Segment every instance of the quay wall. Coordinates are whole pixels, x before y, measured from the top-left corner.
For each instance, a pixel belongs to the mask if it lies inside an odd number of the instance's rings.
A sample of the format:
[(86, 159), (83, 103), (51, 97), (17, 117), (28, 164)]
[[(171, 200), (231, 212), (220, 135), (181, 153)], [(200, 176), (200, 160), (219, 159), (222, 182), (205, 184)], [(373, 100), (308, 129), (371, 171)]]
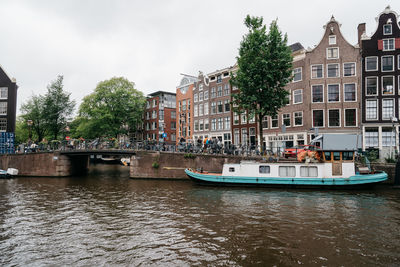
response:
[(59, 155), (61, 153), (53, 152), (41, 153), (14, 154), (2, 155), (0, 157), (0, 168), (4, 170), (8, 168), (13, 168), (18, 169), (18, 176), (40, 176), (59, 177), (83, 174), (88, 170), (89, 158), (88, 156), (78, 156), (70, 157), (66, 155)]

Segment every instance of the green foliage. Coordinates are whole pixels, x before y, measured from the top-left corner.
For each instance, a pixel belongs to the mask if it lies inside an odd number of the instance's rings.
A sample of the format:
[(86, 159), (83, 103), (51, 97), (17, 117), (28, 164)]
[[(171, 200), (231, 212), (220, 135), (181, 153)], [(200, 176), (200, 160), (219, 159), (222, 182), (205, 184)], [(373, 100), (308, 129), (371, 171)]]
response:
[(76, 133), (86, 138), (93, 138), (103, 136), (117, 137), (118, 135), (136, 131), (137, 127), (142, 121), (142, 116), (145, 103), (145, 98), (142, 93), (134, 88), (134, 83), (122, 77), (109, 79), (99, 83), (93, 93), (85, 97), (79, 109), (79, 125), (76, 129)]
[(44, 109), (43, 116), (45, 121), (45, 125), (47, 130), (51, 137), (55, 140), (59, 137), (59, 135), (63, 130), (66, 126), (67, 121), (70, 119), (73, 112), (75, 106), (75, 102), (70, 100), (70, 93), (65, 92), (63, 89), (63, 76), (59, 75), (57, 79), (53, 81), (48, 85), (46, 94), (44, 97)]
[(191, 153), (186, 153), (185, 155), (184, 153), (184, 158), (187, 159), (192, 159), (196, 158), (196, 155), (195, 155)]
[(292, 78), (292, 59), (291, 50), (287, 45), (287, 36), (282, 34), (279, 30), (277, 25), (277, 21), (272, 21), (268, 33), (262, 17), (251, 17), (248, 15), (245, 20), (245, 24), (248, 29), (248, 33), (243, 38), (240, 44), (239, 53), (237, 60), (238, 69), (236, 73), (232, 73), (231, 85), (240, 88), (239, 93), (233, 94), (234, 111), (239, 112), (247, 110), (251, 114), (255, 114), (259, 124), (259, 133), (262, 141), (262, 119), (266, 116), (273, 116), (277, 114), (280, 108), (286, 104), (288, 92), (285, 89), (286, 84), (290, 82)]
[(392, 157), (387, 157), (389, 158), (385, 158), (386, 163), (395, 163), (398, 161), (396, 159)]
[[(16, 138), (22, 138), (22, 136), (17, 136), (23, 133), (18, 130), (22, 130), (25, 126), (29, 133), (29, 129), (27, 125), (28, 120), (32, 120), (32, 124), (31, 128), (33, 140), (41, 141), (44, 137), (47, 131), (45, 124), (44, 109), (45, 109), (44, 102), (44, 96), (40, 95), (33, 95), (31, 99), (29, 99), (26, 103), (22, 104), (21, 109), (22, 114), (21, 117), (21, 129), (16, 129)], [(26, 140), (29, 138), (27, 137), (24, 139)]]
[(15, 137), (15, 142), (16, 144), (20, 144), (26, 142), (27, 139), (28, 141), (29, 133), (29, 129), (25, 119), (23, 117), (19, 116), (18, 116), (16, 120)]
[(152, 166), (154, 169), (158, 169), (159, 167), (159, 163), (158, 162), (154, 162), (153, 161)]
[(377, 161), (378, 157), (378, 151), (376, 150), (369, 150), (371, 151), (367, 151), (366, 150), (365, 155), (368, 159), (370, 162), (374, 162)]

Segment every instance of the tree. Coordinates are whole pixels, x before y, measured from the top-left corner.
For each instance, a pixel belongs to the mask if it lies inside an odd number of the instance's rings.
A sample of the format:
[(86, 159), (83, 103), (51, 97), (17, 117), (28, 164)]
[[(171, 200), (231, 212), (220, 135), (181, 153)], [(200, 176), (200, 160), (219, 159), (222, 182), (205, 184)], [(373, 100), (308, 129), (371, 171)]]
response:
[[(27, 122), (32, 120), (31, 131), (36, 134), (37, 141), (41, 141), (44, 137), (46, 133), (45, 121), (44, 114), (44, 97), (41, 95), (33, 95), (31, 99), (30, 99), (25, 103), (21, 106), (21, 110), (22, 114), (21, 117), (24, 121), (22, 125), (28, 127)], [(18, 138), (19, 133), (17, 130), (16, 137)]]
[(20, 144), (26, 142), (27, 139), (28, 141), (29, 135), (29, 128), (27, 124), (27, 122), (22, 116), (18, 116), (16, 120), (15, 135), (15, 144)]
[(264, 117), (277, 115), (280, 108), (287, 104), (287, 97), (288, 93), (285, 89), (285, 85), (291, 81), (292, 72), (292, 60), (291, 51), (287, 44), (287, 34), (283, 37), (277, 26), (277, 21), (273, 21), (270, 26), (268, 34), (262, 17), (251, 17), (248, 15), (245, 20), (245, 24), (249, 31), (243, 38), (240, 44), (239, 53), (237, 59), (238, 71), (232, 74), (231, 85), (239, 87), (239, 92), (233, 95), (233, 104), (236, 111), (248, 110), (250, 114), (255, 115), (259, 126), (259, 133), (261, 145), (263, 140), (262, 123)]
[(45, 127), (51, 137), (56, 141), (59, 135), (66, 126), (67, 121), (69, 120), (73, 112), (75, 105), (75, 101), (70, 100), (70, 93), (65, 92), (63, 89), (63, 76), (59, 75), (56, 80), (52, 81), (47, 88), (47, 92), (44, 97), (44, 110), (43, 115), (45, 123)]
[(125, 134), (136, 131), (138, 125), (142, 122), (142, 118), (145, 102), (146, 101), (143, 93), (135, 89), (134, 83), (122, 77), (114, 77), (114, 78), (100, 82), (95, 89), (93, 93), (85, 97), (79, 109), (80, 124), (77, 129), (77, 132), (88, 138), (104, 136), (116, 137), (120, 134)]

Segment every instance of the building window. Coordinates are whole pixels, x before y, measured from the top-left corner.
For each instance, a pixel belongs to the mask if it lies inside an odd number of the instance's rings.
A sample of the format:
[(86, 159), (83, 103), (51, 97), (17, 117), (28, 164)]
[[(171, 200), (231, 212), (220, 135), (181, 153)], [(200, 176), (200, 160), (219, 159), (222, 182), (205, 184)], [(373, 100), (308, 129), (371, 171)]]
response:
[(386, 119), (387, 120), (392, 118), (393, 116), (394, 118), (394, 100), (392, 99), (383, 99), (382, 102), (382, 119)]
[(217, 97), (221, 97), (222, 95), (222, 86), (220, 86), (222, 85), (218, 86), (217, 93)]
[(212, 102), (211, 105), (211, 114), (216, 114), (217, 109), (216, 106), (216, 102)]
[(244, 112), (240, 115), (241, 117), (241, 124), (246, 124), (247, 122), (247, 112), (246, 111)]
[(365, 128), (365, 134), (364, 132), (365, 139), (365, 143), (366, 147), (377, 147), (379, 144), (379, 137), (378, 128)]
[(176, 119), (176, 111), (171, 111), (171, 119)]
[(221, 83), (222, 81), (222, 75), (218, 75), (217, 78), (217, 83)]
[(203, 101), (203, 92), (200, 92), (199, 95), (199, 101)]
[(225, 108), (225, 112), (229, 112), (230, 110), (230, 101), (229, 100), (225, 100), (224, 103)]
[(339, 84), (329, 84), (328, 87), (328, 102), (339, 102), (340, 100), (340, 95)]
[(327, 76), (328, 78), (332, 78), (339, 77), (340, 76), (339, 71), (339, 64), (327, 64)]
[(209, 93), (207, 89), (205, 92), (204, 90), (204, 100), (208, 100), (209, 97)]
[(393, 38), (389, 38), (391, 39), (383, 39), (383, 51), (390, 51), (395, 50), (395, 39)]
[(392, 33), (392, 25), (390, 24), (387, 24), (383, 25), (383, 34), (386, 35), (391, 35)]
[(154, 110), (152, 112), (152, 119), (156, 119), (157, 117), (157, 112), (158, 111)]
[(264, 117), (262, 121), (262, 128), (264, 129), (268, 129), (269, 125), (268, 127), (268, 117)]
[(356, 101), (356, 84), (352, 83), (353, 84), (344, 84), (344, 100), (345, 102), (349, 102)]
[(324, 110), (314, 110), (312, 111), (313, 119), (313, 127), (324, 127)]
[(199, 122), (199, 130), (202, 131), (203, 131), (204, 123), (203, 119), (202, 121), (201, 119)]
[(199, 116), (203, 116), (204, 112), (204, 108), (203, 104), (199, 104)]
[(240, 143), (240, 133), (239, 129), (235, 129), (234, 132), (234, 143), (235, 145), (239, 145)]
[(198, 94), (194, 94), (194, 100), (192, 101), (197, 102), (198, 102)]
[(276, 116), (272, 116), (271, 119), (271, 128), (278, 128), (278, 115), (274, 115)]
[(323, 85), (312, 85), (312, 102), (315, 103), (320, 103), (324, 102), (324, 96), (323, 89)]
[(224, 121), (225, 125), (224, 129), (227, 130), (231, 129), (230, 128), (230, 117), (225, 117)]
[(176, 130), (176, 122), (171, 122), (171, 128), (172, 130)]
[(369, 120), (376, 120), (377, 118), (377, 100), (366, 100), (366, 119)]
[(269, 174), (270, 172), (270, 166), (262, 165), (260, 165), (259, 168), (259, 173), (265, 174)]
[(229, 84), (225, 84), (224, 87), (224, 95), (227, 96), (230, 94), (230, 88)]
[(163, 121), (164, 119), (164, 110), (159, 110), (159, 120)]
[(210, 103), (206, 102), (204, 104), (204, 115), (208, 115), (209, 113), (209, 104)]
[(293, 91), (293, 102), (294, 104), (298, 104), (303, 102), (303, 89), (297, 89)]
[(350, 76), (355, 76), (356, 74), (356, 63), (344, 63), (343, 66), (343, 76), (347, 77)]
[(222, 113), (223, 111), (223, 105), (222, 101), (218, 101), (217, 108), (218, 106), (218, 113)]
[(394, 92), (394, 76), (383, 76), (382, 79), (382, 94), (393, 94)]
[(345, 114), (345, 127), (355, 127), (357, 123), (357, 110), (355, 109), (346, 109), (344, 110)]
[(215, 98), (216, 96), (216, 89), (217, 88), (213, 87), (211, 89), (211, 98)]
[(223, 118), (218, 118), (218, 130), (223, 130)]
[(288, 127), (290, 127), (291, 123), (290, 118), (291, 117), (290, 114), (282, 114), (282, 120), (284, 125)]
[(329, 45), (335, 45), (336, 43), (336, 35), (330, 35), (329, 38)]
[(295, 68), (293, 71), (293, 82), (301, 81), (302, 79), (302, 69), (301, 67), (299, 68)]
[(7, 118), (0, 118), (0, 132), (6, 132), (7, 130)]
[(339, 48), (327, 48), (327, 59), (338, 59), (339, 57)]
[(197, 117), (198, 115), (198, 105), (196, 105), (198, 104), (194, 105), (194, 115), (192, 116)]
[(199, 91), (202, 91), (203, 89), (203, 84), (199, 84), (199, 88), (198, 86)]
[(390, 147), (391, 146), (396, 147), (396, 138), (395, 133), (391, 127), (383, 127), (382, 130), (382, 146), (386, 147)]
[(211, 130), (214, 131), (216, 130), (216, 119), (214, 118), (215, 119), (211, 119)]
[(239, 114), (236, 112), (234, 112), (233, 120), (233, 124), (236, 125), (240, 124), (239, 123)]
[(394, 69), (394, 56), (383, 56), (381, 57), (382, 71), (393, 71)]
[(323, 78), (323, 65), (321, 64), (317, 64), (319, 65), (312, 65), (311, 68), (312, 76), (311, 74), (312, 78), (312, 79)]
[(303, 112), (301, 111), (299, 112), (294, 112), (294, 126), (302, 126), (303, 124)]
[(195, 120), (194, 123), (194, 131), (198, 131), (199, 129), (199, 124), (197, 120)]
[(377, 84), (378, 78), (376, 77), (366, 77), (366, 94), (367, 96), (372, 95), (377, 95)]
[(330, 109), (332, 110), (328, 110), (328, 126), (331, 127), (340, 127), (340, 110), (338, 109)]
[(248, 117), (249, 123), (255, 123), (255, 114), (253, 113), (251, 115), (250, 113)]
[(378, 69), (378, 57), (366, 57), (365, 62), (365, 70), (368, 71), (377, 71)]
[(245, 128), (243, 128), (241, 129), (242, 133), (242, 144), (247, 144), (247, 129)]
[(204, 130), (207, 131), (209, 130), (209, 119), (205, 119), (204, 122)]

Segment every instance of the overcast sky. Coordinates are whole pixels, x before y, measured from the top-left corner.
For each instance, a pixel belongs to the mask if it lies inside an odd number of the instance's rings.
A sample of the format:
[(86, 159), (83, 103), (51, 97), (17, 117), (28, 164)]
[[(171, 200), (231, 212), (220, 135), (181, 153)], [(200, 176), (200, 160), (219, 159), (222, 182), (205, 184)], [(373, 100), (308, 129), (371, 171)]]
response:
[(79, 104), (83, 97), (91, 93), (99, 82), (117, 76), (123, 76), (135, 83), (137, 88), (146, 94), (159, 90), (174, 92), (180, 80), (180, 73), (197, 75), (199, 70), (208, 73), (234, 64), (240, 41), (246, 30), (243, 21), (246, 15), (262, 16), (267, 24), (278, 17), (278, 25), (283, 32), (288, 34), (289, 43), (300, 42), (305, 47), (312, 47), (320, 42), (323, 32), (323, 25), (327, 23), (332, 15), (342, 24), (341, 30), (347, 40), (354, 45), (357, 41), (357, 25), (362, 22), (367, 23), (367, 34), (375, 31), (376, 25), (375, 18), (389, 3), (393, 10), (400, 14), (400, 1), (361, 0), (357, 1), (340, 0), (332, 1), (313, 0), (295, 1), (264, 1), (234, 1), (230, 0), (198, 1), (187, 1), (83, 0), (1, 0), (0, 11), (0, 64), (9, 75), (16, 78), (19, 86), (18, 97), (18, 107), (34, 94), (45, 94), (47, 85), (59, 75), (64, 75), (64, 87)]

